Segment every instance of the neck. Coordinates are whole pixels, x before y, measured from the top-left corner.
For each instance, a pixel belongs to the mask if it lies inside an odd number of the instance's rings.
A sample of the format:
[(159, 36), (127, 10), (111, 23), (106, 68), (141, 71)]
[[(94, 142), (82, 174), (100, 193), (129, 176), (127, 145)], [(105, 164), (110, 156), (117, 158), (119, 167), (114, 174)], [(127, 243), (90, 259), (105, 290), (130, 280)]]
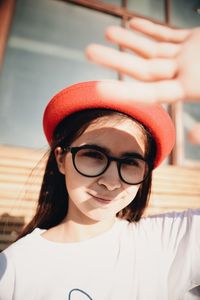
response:
[(63, 221), (63, 222), (56, 226), (42, 233), (42, 236), (48, 240), (59, 243), (70, 243), (83, 241), (99, 235), (105, 232), (111, 228), (114, 225), (116, 218), (114, 218), (107, 220), (95, 222), (88, 224), (79, 223), (74, 220), (66, 218)]
[(66, 242), (77, 242), (89, 239), (105, 232), (111, 228), (114, 224), (116, 218), (113, 218), (108, 220), (98, 221), (91, 223), (83, 224), (71, 219), (66, 218), (59, 226), (61, 226), (62, 235)]

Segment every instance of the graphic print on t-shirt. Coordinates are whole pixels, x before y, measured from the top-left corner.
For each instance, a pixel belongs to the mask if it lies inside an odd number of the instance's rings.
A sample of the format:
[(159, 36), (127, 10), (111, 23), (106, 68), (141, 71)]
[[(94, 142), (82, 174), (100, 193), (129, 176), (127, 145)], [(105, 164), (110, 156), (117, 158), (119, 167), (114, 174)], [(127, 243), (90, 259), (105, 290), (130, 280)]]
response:
[(86, 300), (90, 299), (88, 300), (93, 300), (87, 293), (80, 289), (76, 288), (77, 289), (73, 289), (69, 292), (68, 299), (66, 300)]

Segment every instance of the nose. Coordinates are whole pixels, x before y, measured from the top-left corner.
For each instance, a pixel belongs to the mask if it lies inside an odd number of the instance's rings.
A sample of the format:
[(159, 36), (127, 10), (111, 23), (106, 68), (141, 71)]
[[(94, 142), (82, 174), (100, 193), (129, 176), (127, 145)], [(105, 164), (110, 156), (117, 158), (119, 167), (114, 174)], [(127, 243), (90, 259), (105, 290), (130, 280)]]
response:
[(101, 185), (105, 186), (109, 191), (112, 191), (121, 187), (121, 180), (118, 173), (118, 170), (116, 162), (112, 161), (107, 170), (101, 175), (100, 176), (98, 180), (98, 184)]

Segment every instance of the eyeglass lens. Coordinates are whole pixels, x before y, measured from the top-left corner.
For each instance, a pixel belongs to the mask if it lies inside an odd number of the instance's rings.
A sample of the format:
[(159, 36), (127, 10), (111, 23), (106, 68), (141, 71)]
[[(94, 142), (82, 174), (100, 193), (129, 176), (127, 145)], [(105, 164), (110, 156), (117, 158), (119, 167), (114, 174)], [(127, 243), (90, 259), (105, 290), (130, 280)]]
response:
[[(84, 175), (94, 177), (99, 175), (103, 173), (107, 167), (109, 163), (109, 159), (106, 154), (100, 151), (93, 149), (79, 149), (76, 153), (74, 159), (74, 163), (77, 170)], [(122, 160), (120, 164), (120, 173), (122, 180), (128, 183), (132, 184), (136, 184), (141, 182), (144, 178), (147, 173), (148, 167), (147, 163), (143, 160), (138, 158), (131, 157)]]

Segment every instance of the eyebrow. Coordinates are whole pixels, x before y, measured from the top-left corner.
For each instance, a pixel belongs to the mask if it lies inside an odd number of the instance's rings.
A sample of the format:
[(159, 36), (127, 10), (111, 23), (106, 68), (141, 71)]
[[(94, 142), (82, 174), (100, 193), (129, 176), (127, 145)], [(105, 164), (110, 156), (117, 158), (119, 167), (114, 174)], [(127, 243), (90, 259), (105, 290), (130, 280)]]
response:
[[(91, 147), (104, 152), (109, 155), (112, 156), (112, 154), (109, 148), (100, 146), (96, 144), (86, 144), (84, 145), (90, 146), (91, 146)], [(144, 158), (140, 153), (136, 152), (124, 152), (120, 155), (123, 156), (135, 157), (139, 158), (144, 159)]]

